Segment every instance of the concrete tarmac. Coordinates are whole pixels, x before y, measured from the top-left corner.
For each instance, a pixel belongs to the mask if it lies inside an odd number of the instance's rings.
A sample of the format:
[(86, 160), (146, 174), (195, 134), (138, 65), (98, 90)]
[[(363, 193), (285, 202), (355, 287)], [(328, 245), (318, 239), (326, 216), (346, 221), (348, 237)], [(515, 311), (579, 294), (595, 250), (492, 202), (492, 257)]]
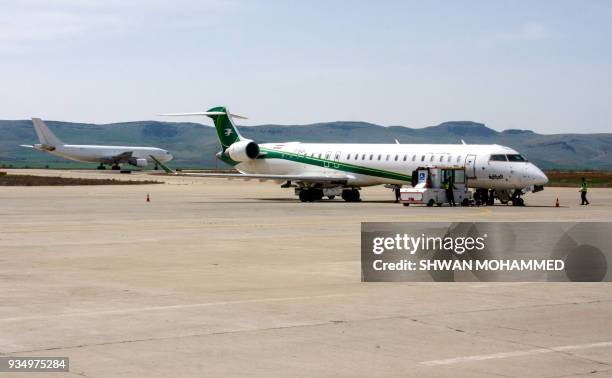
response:
[[(0, 187), (0, 356), (70, 356), (70, 374), (92, 377), (156, 376), (487, 376), (554, 377), (584, 375), (612, 377), (612, 284), (594, 283), (360, 283), (360, 221), (612, 220), (612, 189), (590, 189), (591, 206), (580, 207), (578, 188), (551, 188), (525, 197), (527, 208), (503, 206), (464, 208), (402, 206), (392, 202), (392, 190), (377, 187), (362, 190), (363, 203), (346, 203), (340, 200), (301, 204), (290, 191), (270, 182), (158, 176), (164, 185), (40, 187)], [(144, 174), (120, 175), (115, 172), (10, 170), (14, 173), (87, 177), (152, 178)], [(553, 207), (558, 196), (562, 207)]]

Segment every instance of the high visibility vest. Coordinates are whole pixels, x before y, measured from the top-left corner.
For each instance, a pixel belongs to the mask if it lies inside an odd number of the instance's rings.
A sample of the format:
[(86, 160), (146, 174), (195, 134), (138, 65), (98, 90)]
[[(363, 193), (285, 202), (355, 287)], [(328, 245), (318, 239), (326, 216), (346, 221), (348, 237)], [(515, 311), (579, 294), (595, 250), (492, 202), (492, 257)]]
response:
[(444, 182), (443, 187), (445, 189), (449, 189), (449, 185), (448, 182)]
[(588, 191), (588, 185), (586, 181), (581, 184), (581, 191), (586, 192)]

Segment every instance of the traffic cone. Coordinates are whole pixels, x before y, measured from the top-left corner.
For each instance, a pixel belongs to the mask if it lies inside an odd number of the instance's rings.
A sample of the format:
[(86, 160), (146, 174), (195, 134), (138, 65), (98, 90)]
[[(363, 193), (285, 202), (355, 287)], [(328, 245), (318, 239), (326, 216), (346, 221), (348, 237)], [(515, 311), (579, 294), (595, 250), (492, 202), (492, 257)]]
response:
[(146, 202), (150, 202), (150, 197), (148, 193), (147, 192), (146, 201)]
[(560, 207), (559, 201), (558, 197), (556, 198), (555, 207)]

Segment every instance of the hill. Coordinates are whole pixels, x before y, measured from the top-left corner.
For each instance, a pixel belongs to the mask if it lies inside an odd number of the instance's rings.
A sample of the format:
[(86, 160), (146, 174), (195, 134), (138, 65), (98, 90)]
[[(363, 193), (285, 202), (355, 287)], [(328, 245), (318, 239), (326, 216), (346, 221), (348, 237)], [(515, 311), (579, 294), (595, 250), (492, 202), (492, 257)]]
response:
[[(469, 144), (483, 144), (496, 143), (514, 148), (543, 169), (612, 169), (612, 133), (590, 134), (539, 134), (529, 130), (507, 130), (500, 132), (479, 123), (467, 121), (455, 121), (418, 129), (399, 126), (386, 127), (364, 122), (332, 122), (303, 125), (262, 125), (241, 128), (241, 134), (258, 142), (300, 141), (306, 142), (369, 143), (393, 143), (396, 138), (402, 143), (459, 143), (462, 138)], [(214, 156), (219, 147), (215, 131), (212, 127), (196, 123), (180, 123), (145, 121), (108, 124), (91, 124), (48, 121), (49, 126), (63, 142), (74, 144), (100, 144), (145, 145), (168, 149), (176, 157), (170, 164), (175, 167), (220, 167), (224, 164), (217, 161)], [(94, 167), (96, 164), (76, 163), (17, 146), (21, 144), (32, 144), (38, 142), (30, 120), (0, 121), (0, 165), (20, 167), (39, 167), (47, 165), (54, 167)]]

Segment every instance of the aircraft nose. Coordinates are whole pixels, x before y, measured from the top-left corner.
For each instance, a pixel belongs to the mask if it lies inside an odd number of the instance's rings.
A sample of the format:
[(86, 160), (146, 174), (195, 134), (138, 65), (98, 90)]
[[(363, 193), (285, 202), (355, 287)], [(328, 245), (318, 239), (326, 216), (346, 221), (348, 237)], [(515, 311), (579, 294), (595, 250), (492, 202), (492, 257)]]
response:
[(533, 179), (533, 184), (536, 185), (544, 185), (548, 183), (548, 178), (544, 173), (544, 172), (534, 165), (532, 164), (530, 168), (530, 175)]

